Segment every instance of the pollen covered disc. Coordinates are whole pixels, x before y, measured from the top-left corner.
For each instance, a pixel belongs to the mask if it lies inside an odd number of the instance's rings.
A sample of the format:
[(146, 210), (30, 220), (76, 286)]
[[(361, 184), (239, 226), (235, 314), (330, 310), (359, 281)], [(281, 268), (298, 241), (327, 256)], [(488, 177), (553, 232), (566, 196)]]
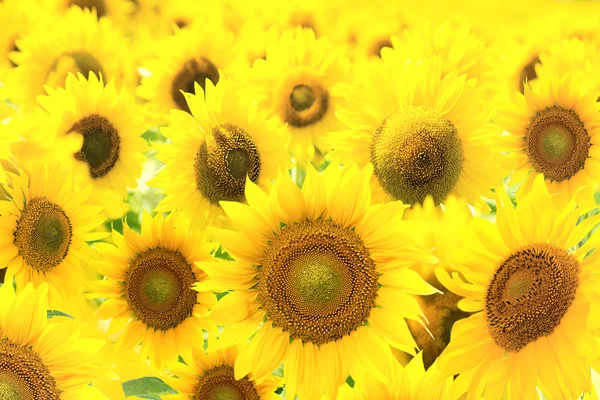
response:
[(552, 106), (539, 111), (533, 116), (527, 129), (526, 148), (529, 160), (537, 172), (544, 174), (545, 178), (554, 181), (561, 181), (569, 179), (584, 167), (587, 158), (590, 145), (590, 137), (583, 123), (575, 111), (556, 106)]
[(188, 60), (177, 74), (173, 80), (171, 88), (171, 95), (173, 100), (177, 105), (179, 109), (191, 113), (184, 96), (181, 91), (188, 93), (195, 93), (194, 86), (196, 82), (205, 90), (206, 78), (216, 85), (219, 80), (219, 72), (216, 66), (209, 60), (203, 57), (201, 58)]
[(106, 77), (101, 63), (90, 53), (83, 51), (77, 52), (67, 52), (58, 57), (52, 64), (48, 72), (46, 79), (46, 83), (51, 86), (63, 86), (69, 72), (75, 74), (80, 73), (87, 79), (90, 73), (94, 73), (98, 77)]
[(166, 330), (176, 327), (188, 317), (192, 316), (193, 308), (196, 303), (197, 293), (191, 288), (196, 279), (191, 266), (180, 252), (170, 250), (160, 247), (156, 247), (138, 254), (128, 271), (125, 284), (127, 301), (136, 317), (148, 326), (155, 329)]
[(60, 394), (55, 381), (48, 369), (34, 352), (26, 347), (20, 346), (6, 338), (0, 340), (0, 399), (7, 400), (35, 400), (39, 399), (56, 400), (60, 399)]
[(14, 243), (18, 248), (20, 256), (32, 267), (41, 272), (50, 271), (62, 262), (67, 256), (71, 241), (72, 231), (69, 219), (62, 208), (44, 198), (37, 197), (29, 200), (25, 206), (17, 224), (14, 234)]
[(574, 300), (579, 283), (580, 266), (578, 260), (564, 249), (544, 243), (526, 246), (510, 254), (497, 269), (487, 289), (485, 304), (485, 316), (489, 331), (496, 344), (508, 351), (519, 351), (528, 344), (543, 336), (550, 335), (559, 324)]
[(463, 162), (463, 153), (461, 141), (453, 124), (436, 112), (426, 107), (407, 106), (387, 117), (374, 134), (371, 149), (371, 161), (374, 167), (374, 173), (384, 190), (394, 198), (409, 204), (423, 203), (428, 194), (432, 196), (436, 204), (440, 204), (453, 189), (461, 174)]
[(240, 202), (244, 200), (246, 176), (255, 183), (259, 178), (261, 165), (259, 152), (252, 138), (243, 129), (231, 124), (224, 124), (216, 127), (206, 134), (205, 139), (196, 157), (195, 164), (196, 185), (198, 190), (212, 203), (218, 205), (219, 201), (236, 201)]
[(256, 390), (252, 381), (245, 377), (239, 380), (235, 380), (234, 370), (231, 366), (223, 365), (211, 369), (205, 372), (198, 382), (196, 389), (196, 398), (210, 400), (257, 400), (260, 398)]
[(316, 123), (322, 119), (328, 109), (329, 97), (328, 91), (315, 79), (306, 77), (305, 82), (297, 82), (288, 85), (284, 91), (285, 95), (290, 96), (286, 99), (283, 99), (282, 110), (282, 116), (283, 120), (293, 127), (300, 128)]
[(92, 178), (101, 178), (112, 170), (119, 158), (120, 146), (120, 138), (118, 132), (110, 121), (106, 118), (96, 114), (92, 114), (85, 117), (76, 122), (67, 133), (80, 133), (83, 137), (83, 144), (81, 150), (75, 154), (75, 158), (88, 164), (89, 171)]
[(319, 219), (283, 227), (281, 232), (269, 245), (259, 274), (258, 299), (266, 313), (268, 319), (295, 338), (319, 344), (337, 340), (349, 334), (365, 322), (375, 304), (375, 299), (378, 287), (375, 264), (359, 236), (352, 229), (340, 227), (330, 220)]

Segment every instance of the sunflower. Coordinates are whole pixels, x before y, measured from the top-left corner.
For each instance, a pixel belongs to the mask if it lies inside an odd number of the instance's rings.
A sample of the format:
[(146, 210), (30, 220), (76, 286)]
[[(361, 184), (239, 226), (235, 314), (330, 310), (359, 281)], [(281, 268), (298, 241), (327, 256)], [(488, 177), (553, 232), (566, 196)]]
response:
[(179, 394), (162, 396), (164, 400), (212, 399), (280, 400), (279, 396), (273, 392), (279, 387), (279, 380), (274, 377), (268, 377), (260, 381), (251, 380), (246, 376), (236, 378), (234, 371), (236, 360), (239, 354), (235, 346), (207, 353), (195, 347), (190, 359), (185, 359), (185, 363), (178, 362), (170, 365), (171, 376), (165, 379), (166, 383), (179, 392)]
[(10, 283), (14, 277), (18, 291), (24, 288), (27, 283), (32, 282), (36, 288), (46, 281), (49, 286), (49, 300), (51, 306), (64, 311), (77, 312), (73, 310), (79, 302), (72, 300), (80, 298), (84, 288), (81, 261), (90, 258), (91, 249), (86, 242), (100, 239), (107, 234), (93, 231), (106, 220), (98, 207), (87, 204), (92, 188), (88, 186), (74, 192), (71, 174), (59, 168), (36, 164), (28, 175), (21, 169), (19, 175), (8, 173), (10, 183), (3, 186), (10, 198), (0, 202), (0, 267), (7, 266), (6, 279)]
[(8, 71), (16, 65), (8, 58), (10, 52), (18, 50), (16, 42), (20, 37), (31, 29), (43, 15), (40, 11), (40, 7), (35, 1), (29, 0), (4, 0), (0, 5), (0, 24), (3, 28), (0, 32), (0, 82), (5, 82), (5, 78)]
[[(454, 270), (453, 250), (462, 244), (462, 239), (457, 233), (466, 228), (472, 217), (472, 213), (464, 199), (458, 199), (453, 196), (449, 196), (444, 203), (443, 208), (435, 206), (433, 199), (429, 195), (423, 204), (414, 205), (411, 209), (406, 211), (406, 219), (416, 222), (412, 230), (414, 236), (427, 248), (433, 249), (432, 253), (440, 261), (435, 267), (442, 268), (448, 271)], [(458, 304), (462, 297), (445, 290), (444, 286), (437, 279), (434, 272), (434, 265), (426, 262), (420, 262), (411, 268), (416, 271), (430, 284), (441, 291), (430, 296), (417, 297), (417, 300), (429, 324), (426, 328), (414, 321), (408, 321), (408, 326), (418, 346), (422, 351), (421, 362), (427, 370), (432, 365), (449, 343), (451, 327), (457, 321), (470, 315), (459, 309)], [(403, 364), (409, 360), (410, 356), (405, 353), (396, 352), (396, 356)]]
[(194, 93), (194, 88), (197, 83), (204, 89), (206, 80), (216, 84), (222, 75), (227, 73), (229, 68), (235, 61), (231, 51), (234, 39), (233, 34), (216, 23), (196, 25), (187, 29), (177, 30), (175, 35), (166, 37), (156, 45), (155, 56), (143, 64), (149, 75), (143, 77), (136, 93), (143, 99), (147, 100), (149, 112), (155, 114), (160, 123), (164, 122), (162, 116), (167, 114), (172, 109), (177, 109), (189, 112), (190, 111), (183, 92)]
[(423, 352), (419, 352), (404, 368), (397, 361), (392, 366), (389, 373), (390, 377), (390, 383), (386, 385), (367, 374), (362, 384), (355, 382), (353, 388), (346, 384), (339, 389), (337, 400), (365, 400), (369, 399), (388, 400), (440, 400), (457, 399), (459, 394), (464, 393), (464, 385), (450, 377), (442, 377), (436, 363), (432, 368), (426, 369), (423, 362)]
[(74, 7), (78, 7), (82, 9), (95, 10), (96, 14), (98, 18), (106, 17), (120, 24), (126, 21), (135, 9), (135, 3), (131, 0), (42, 0), (41, 5), (47, 9), (47, 12), (58, 13), (63, 13)]
[(118, 88), (126, 83), (129, 87), (135, 83), (135, 69), (130, 66), (131, 61), (127, 41), (106, 17), (98, 21), (95, 10), (83, 9), (72, 7), (61, 17), (49, 18), (15, 42), (20, 51), (11, 53), (9, 59), (17, 65), (8, 77), (8, 85), (11, 90), (10, 100), (22, 107), (34, 105), (37, 96), (43, 94), (45, 85), (55, 88), (64, 86), (65, 80), (69, 72), (75, 73), (79, 72), (86, 76), (91, 72), (107, 81), (115, 78)]
[(600, 92), (585, 90), (585, 84), (574, 76), (539, 81), (535, 91), (526, 86), (524, 95), (515, 92), (515, 101), (506, 103), (503, 111), (495, 120), (510, 134), (507, 138), (507, 148), (510, 152), (506, 159), (507, 167), (514, 170), (510, 183), (514, 184), (524, 181), (519, 193), (523, 193), (529, 191), (537, 174), (543, 174), (550, 192), (559, 195), (567, 202), (573, 194), (584, 186), (591, 185), (581, 194), (586, 194), (592, 190), (596, 178), (600, 173), (600, 147), (596, 146), (600, 130), (600, 104), (596, 101)]
[(140, 354), (143, 361), (148, 358), (152, 365), (157, 368), (181, 355), (188, 358), (193, 341), (185, 339), (203, 337), (202, 330), (214, 330), (214, 324), (203, 315), (217, 302), (213, 294), (195, 292), (192, 288), (193, 283), (205, 279), (205, 274), (194, 266), (194, 262), (209, 259), (210, 244), (206, 243), (203, 234), (192, 232), (187, 221), (181, 217), (169, 216), (165, 218), (160, 214), (153, 218), (145, 212), (142, 217), (141, 236), (124, 223), (123, 236), (113, 229), (112, 240), (116, 245), (101, 243), (94, 244), (102, 258), (95, 262), (98, 272), (107, 278), (93, 283), (93, 291), (87, 297), (107, 299), (98, 308), (98, 315), (104, 319), (112, 318), (108, 334), (120, 332), (116, 344), (117, 350), (131, 348), (142, 342)]
[(304, 164), (315, 159), (315, 152), (323, 154), (327, 151), (321, 139), (328, 131), (340, 129), (341, 126), (335, 115), (341, 99), (337, 90), (338, 84), (347, 80), (349, 64), (342, 48), (333, 46), (326, 38), (316, 39), (313, 30), (299, 28), (285, 32), (280, 39), (267, 45), (265, 60), (256, 60), (249, 74), (250, 89), (260, 108), (268, 112), (284, 124), (289, 143), (287, 148), (300, 164)]
[(238, 92), (238, 86), (230, 81), (222, 80), (215, 87), (208, 79), (204, 90), (196, 83), (196, 95), (186, 94), (186, 98), (191, 114), (174, 110), (169, 117), (169, 126), (161, 130), (173, 143), (154, 146), (158, 149), (157, 157), (167, 165), (150, 184), (156, 187), (161, 187), (166, 196), (154, 211), (161, 212), (184, 210), (190, 217), (194, 226), (205, 223), (219, 225), (224, 221), (220, 200), (244, 202), (244, 189), (247, 177), (264, 188), (277, 176), (278, 170), (286, 165), (288, 157), (283, 147), (282, 136), (279, 129), (262, 115), (257, 113), (254, 105)]
[[(49, 131), (58, 137), (59, 142), (56, 146), (61, 150), (67, 147), (60, 144), (63, 139), (70, 142), (74, 140), (71, 136), (81, 136), (82, 143), (76, 151), (67, 157), (72, 160), (76, 178), (83, 184), (93, 186), (94, 192), (90, 200), (104, 207), (109, 218), (120, 218), (127, 210), (127, 187), (137, 187), (136, 181), (142, 173), (142, 165), (145, 159), (143, 152), (147, 150), (147, 144), (140, 136), (145, 132), (146, 128), (141, 109), (135, 103), (133, 98), (124, 90), (118, 92), (112, 80), (106, 85), (91, 72), (88, 79), (81, 75), (68, 74), (64, 88), (53, 89), (46, 86), (48, 95), (38, 97), (38, 101), (46, 113), (38, 113), (37, 123), (41, 127), (36, 138), (29, 138), (33, 141), (46, 142)], [(28, 152), (29, 144), (24, 142), (23, 152)]]
[(401, 36), (391, 38), (392, 49), (388, 47), (381, 50), (381, 56), (386, 60), (403, 63), (409, 59), (416, 60), (429, 58), (433, 56), (439, 57), (441, 69), (442, 78), (455, 71), (460, 75), (465, 74), (468, 79), (477, 79), (478, 85), (487, 84), (494, 78), (492, 74), (492, 65), (485, 47), (485, 43), (471, 31), (468, 25), (448, 22), (440, 25), (427, 23), (403, 30)]
[(94, 378), (102, 374), (102, 370), (93, 361), (94, 354), (104, 345), (104, 340), (80, 338), (80, 327), (76, 321), (58, 317), (48, 320), (47, 315), (48, 304), (46, 298), (49, 287), (45, 283), (36, 289), (30, 284), (20, 290), (19, 294), (15, 295), (12, 284), (4, 284), (0, 289), (0, 352), (0, 399), (51, 399), (74, 400), (79, 399), (104, 400), (105, 398), (97, 389), (89, 385)]
[(452, 278), (442, 268), (435, 271), (441, 282), (453, 292), (466, 298), (459, 303), (462, 310), (476, 313), (468, 318), (457, 322), (452, 329), (452, 340), (438, 361), (444, 376), (471, 373), (468, 398), (492, 400), (501, 399), (506, 392), (513, 399), (538, 399), (537, 386), (548, 399), (574, 399), (591, 390), (590, 364), (600, 357), (598, 330), (597, 290), (599, 282), (598, 251), (593, 251), (600, 238), (597, 234), (580, 246), (583, 239), (600, 220), (596, 216), (579, 221), (590, 209), (576, 206), (574, 197), (564, 207), (548, 191), (540, 174), (534, 181), (532, 190), (521, 198), (515, 208), (502, 188), (497, 191), (496, 225), (483, 218), (474, 218), (464, 236), (463, 247), (456, 250), (457, 268), (467, 281), (455, 273)]
[(287, 397), (319, 399), (322, 394), (334, 399), (338, 388), (354, 372), (366, 367), (378, 380), (388, 382), (388, 371), (394, 359), (389, 346), (413, 353), (416, 345), (407, 327), (405, 318), (420, 320), (423, 315), (412, 294), (430, 294), (438, 291), (407, 267), (420, 260), (436, 260), (407, 234), (409, 226), (401, 219), (405, 207), (400, 201), (370, 207), (371, 166), (360, 170), (355, 166), (346, 169), (343, 175), (337, 165), (330, 165), (320, 176), (310, 164), (302, 190), (296, 187), (288, 175), (281, 174), (268, 194), (249, 180), (246, 185), (247, 205), (234, 202), (221, 203), (236, 230), (215, 230), (215, 236), (237, 261), (217, 263), (199, 263), (210, 279), (195, 285), (200, 292), (234, 290), (219, 301), (210, 313), (217, 324), (225, 327), (217, 342), (209, 342), (209, 350), (237, 344), (252, 336), (251, 343), (241, 350), (235, 366), (236, 378), (252, 373), (253, 379), (259, 379), (284, 362)]
[(356, 100), (338, 112), (338, 117), (350, 129), (331, 133), (328, 137), (334, 150), (331, 155), (344, 163), (356, 163), (360, 166), (370, 163), (374, 165), (373, 196), (375, 201), (401, 200), (408, 204), (422, 203), (429, 194), (436, 204), (442, 203), (450, 194), (464, 198), (471, 204), (485, 209), (488, 205), (480, 198), (489, 194), (489, 190), (504, 173), (498, 166), (501, 149), (500, 130), (488, 123), (491, 116), (489, 107), (484, 102), (483, 92), (463, 75), (459, 76), (454, 71), (444, 76), (439, 62), (435, 58), (416, 62), (408, 62), (403, 65), (373, 65), (361, 78), (361, 85), (347, 86), (345, 96)]

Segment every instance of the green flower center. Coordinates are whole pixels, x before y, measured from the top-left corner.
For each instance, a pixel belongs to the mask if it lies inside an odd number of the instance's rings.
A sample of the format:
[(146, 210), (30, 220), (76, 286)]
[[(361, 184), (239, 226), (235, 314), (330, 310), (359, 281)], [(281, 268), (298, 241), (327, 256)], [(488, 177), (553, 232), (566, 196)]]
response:
[(120, 150), (120, 138), (118, 132), (108, 119), (96, 114), (92, 114), (81, 119), (77, 122), (69, 129), (68, 133), (77, 133), (83, 135), (83, 144), (81, 150), (75, 154), (75, 159), (87, 163), (91, 177), (95, 179), (103, 177), (111, 171), (115, 166), (119, 158)]
[(218, 400), (258, 400), (259, 396), (253, 382), (246, 377), (236, 380), (233, 367), (228, 365), (221, 365), (205, 371), (198, 381), (195, 392), (196, 394), (195, 399)]

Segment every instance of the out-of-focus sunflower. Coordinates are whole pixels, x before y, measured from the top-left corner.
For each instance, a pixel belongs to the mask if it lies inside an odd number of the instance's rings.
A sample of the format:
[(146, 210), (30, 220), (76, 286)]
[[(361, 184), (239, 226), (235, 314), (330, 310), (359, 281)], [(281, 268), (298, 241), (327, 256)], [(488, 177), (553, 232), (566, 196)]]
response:
[[(57, 150), (48, 148), (49, 152), (63, 149), (61, 142), (73, 142), (72, 136), (79, 136), (82, 143), (74, 154), (68, 154), (78, 184), (93, 185), (94, 191), (90, 201), (103, 206), (108, 218), (119, 218), (128, 210), (127, 197), (127, 187), (137, 187), (136, 181), (142, 173), (142, 165), (145, 159), (143, 152), (147, 150), (147, 144), (141, 136), (146, 128), (141, 109), (124, 89), (117, 91), (113, 80), (106, 85), (91, 72), (87, 79), (81, 74), (68, 76), (64, 88), (53, 89), (46, 86), (48, 95), (37, 97), (45, 112), (38, 112), (37, 121), (38, 130), (27, 137), (31, 142), (47, 142), (49, 133), (57, 138)], [(29, 152), (29, 142), (23, 142), (16, 152), (18, 157), (22, 154)], [(68, 163), (64, 158), (61, 162)]]
[(193, 350), (191, 358), (184, 360), (186, 364), (179, 362), (169, 365), (170, 376), (164, 380), (171, 386), (180, 393), (176, 394), (163, 396), (163, 400), (212, 399), (275, 400), (280, 400), (279, 396), (273, 392), (279, 387), (279, 380), (274, 377), (268, 377), (259, 381), (251, 380), (246, 376), (236, 377), (234, 371), (236, 360), (239, 354), (235, 346), (206, 353), (198, 347)]
[(542, 176), (537, 176), (531, 191), (520, 199), (515, 208), (502, 187), (496, 193), (497, 212), (495, 225), (486, 219), (476, 218), (471, 221), (469, 230), (465, 232), (463, 247), (457, 250), (457, 268), (466, 281), (456, 273), (451, 277), (442, 268), (435, 271), (445, 287), (466, 298), (459, 303), (462, 310), (476, 313), (456, 323), (452, 330), (452, 340), (437, 362), (445, 375), (473, 373), (469, 383), (468, 399), (498, 400), (508, 393), (512, 399), (535, 400), (539, 398), (536, 387), (549, 399), (574, 399), (591, 390), (590, 363), (600, 358), (598, 331), (598, 304), (590, 300), (596, 295), (599, 282), (598, 263), (599, 251), (588, 252), (597, 247), (600, 236), (594, 235), (581, 246), (581, 242), (600, 220), (596, 216), (577, 222), (590, 208), (575, 208), (574, 197), (566, 206), (559, 204), (547, 190)]
[(151, 74), (142, 78), (141, 83), (137, 90), (137, 94), (142, 98), (148, 101), (148, 112), (156, 114), (157, 122), (162, 123), (171, 109), (177, 109), (189, 112), (189, 107), (182, 92), (193, 93), (196, 84), (204, 89), (207, 79), (215, 85), (219, 80), (222, 74), (226, 74), (236, 58), (232, 51), (234, 35), (216, 23), (198, 25), (188, 29), (178, 30), (175, 35), (167, 37), (156, 45), (156, 55), (144, 64), (144, 68)]
[(448, 22), (440, 25), (428, 23), (412, 26), (402, 31), (400, 36), (391, 38), (393, 49), (386, 47), (382, 49), (381, 54), (382, 58), (396, 63), (403, 64), (405, 60), (412, 60), (427, 59), (435, 55), (440, 61), (442, 78), (454, 71), (459, 75), (465, 74), (468, 79), (476, 79), (478, 85), (488, 84), (493, 78), (491, 61), (484, 42), (470, 30), (468, 25)]
[(472, 205), (485, 209), (487, 205), (480, 197), (489, 195), (490, 189), (504, 173), (498, 166), (501, 151), (500, 130), (490, 124), (491, 110), (485, 102), (483, 91), (475, 86), (474, 82), (452, 72), (444, 76), (440, 64), (434, 58), (417, 62), (408, 62), (403, 65), (374, 65), (362, 75), (360, 84), (347, 87), (345, 96), (354, 100), (338, 112), (338, 117), (350, 129), (331, 133), (329, 139), (334, 150), (331, 156), (345, 163), (356, 163), (360, 166), (370, 163), (374, 164), (373, 197), (375, 201), (401, 200), (409, 204), (422, 203), (427, 196), (432, 196), (436, 205), (443, 202), (450, 194), (464, 198)]
[(135, 9), (134, 1), (130, 0), (40, 0), (41, 6), (47, 8), (46, 12), (59, 13), (64, 13), (71, 8), (78, 7), (82, 9), (95, 10), (98, 18), (106, 17), (120, 24), (126, 21), (127, 19)]
[(600, 137), (600, 105), (597, 100), (599, 94), (596, 90), (588, 91), (578, 78), (570, 76), (564, 78), (539, 81), (535, 91), (525, 86), (525, 94), (516, 93), (515, 101), (505, 103), (503, 112), (496, 117), (497, 122), (510, 134), (507, 138), (507, 149), (511, 152), (505, 157), (507, 168), (514, 170), (510, 183), (524, 182), (518, 193), (525, 193), (529, 191), (537, 174), (543, 174), (550, 192), (557, 195), (567, 201), (584, 186), (589, 185), (587, 189), (581, 192), (582, 196), (589, 195), (595, 184), (596, 179), (600, 174), (600, 146), (596, 145)]
[(268, 112), (285, 125), (289, 143), (287, 148), (301, 165), (316, 159), (315, 153), (324, 154), (327, 150), (322, 141), (323, 136), (328, 132), (342, 127), (335, 114), (341, 100), (337, 89), (339, 83), (348, 81), (349, 64), (342, 48), (335, 47), (325, 38), (316, 39), (313, 30), (299, 28), (285, 32), (279, 40), (268, 45), (265, 60), (256, 60), (249, 74), (250, 91), (259, 104), (259, 108)]
[(389, 371), (390, 383), (385, 384), (375, 379), (371, 375), (367, 375), (362, 382), (355, 382), (352, 388), (348, 385), (343, 385), (338, 392), (337, 400), (368, 400), (372, 399), (385, 400), (443, 400), (456, 399), (459, 394), (464, 391), (464, 385), (456, 384), (452, 377), (442, 377), (441, 372), (435, 363), (430, 369), (425, 368), (423, 361), (423, 353), (419, 352), (404, 368), (396, 362)]
[(52, 399), (75, 400), (80, 399), (105, 400), (104, 396), (95, 388), (88, 384), (95, 378), (103, 372), (93, 360), (94, 355), (104, 344), (104, 340), (94, 339), (84, 339), (80, 337), (80, 326), (76, 321), (60, 317), (47, 319), (48, 302), (46, 297), (48, 293), (48, 285), (44, 283), (36, 289), (30, 284), (22, 288), (19, 294), (15, 295), (12, 284), (3, 284), (0, 289), (0, 366), (0, 395), (4, 399)]
[(204, 90), (196, 83), (197, 95), (185, 95), (192, 115), (174, 109), (169, 118), (169, 126), (161, 130), (173, 143), (155, 145), (158, 151), (157, 157), (167, 165), (149, 184), (163, 189), (166, 196), (156, 209), (159, 213), (180, 210), (190, 215), (193, 226), (198, 227), (207, 224), (223, 225), (224, 215), (219, 201), (243, 201), (246, 178), (264, 188), (270, 184), (270, 180), (276, 178), (280, 168), (285, 168), (289, 158), (284, 149), (282, 136), (277, 124), (267, 120), (263, 114), (257, 113), (255, 105), (239, 93), (239, 86), (230, 81), (222, 80), (215, 86), (208, 80)]
[(225, 327), (216, 342), (209, 341), (209, 349), (231, 346), (253, 336), (249, 345), (241, 349), (235, 368), (236, 378), (252, 373), (255, 380), (274, 370), (283, 360), (287, 397), (304, 399), (335, 398), (338, 388), (349, 375), (364, 376), (365, 371), (384, 382), (389, 382), (388, 372), (394, 360), (389, 345), (413, 354), (416, 345), (407, 327), (405, 318), (421, 321), (422, 313), (412, 294), (430, 294), (437, 291), (408, 267), (418, 260), (435, 260), (407, 234), (410, 225), (401, 220), (405, 206), (400, 201), (370, 207), (370, 183), (372, 168), (348, 168), (343, 175), (337, 165), (331, 165), (320, 175), (309, 165), (303, 189), (298, 189), (287, 174), (281, 174), (268, 194), (248, 180), (245, 191), (248, 205), (232, 202), (221, 203), (236, 230), (215, 230), (215, 235), (236, 261), (217, 263), (199, 263), (210, 279), (196, 284), (197, 291), (235, 290), (221, 299), (210, 313), (218, 325)]
[(10, 198), (0, 202), (0, 267), (9, 266), (6, 273), (7, 281), (11, 282), (14, 276), (18, 290), (24, 288), (27, 283), (32, 282), (36, 287), (47, 281), (50, 287), (49, 300), (52, 307), (76, 314), (84, 288), (83, 274), (81, 262), (90, 258), (91, 249), (86, 242), (100, 239), (107, 234), (93, 231), (104, 222), (105, 218), (100, 212), (101, 208), (87, 204), (92, 189), (91, 186), (83, 187), (77, 192), (73, 190), (71, 174), (63, 169), (35, 164), (28, 175), (22, 169), (19, 175), (8, 173), (10, 183), (3, 185)]
[(20, 37), (28, 32), (43, 15), (38, 4), (34, 1), (30, 0), (4, 0), (0, 5), (0, 25), (2, 28), (0, 31), (0, 82), (5, 83), (6, 74), (11, 69), (16, 66), (8, 57), (9, 53), (13, 51), (19, 51), (15, 43)]
[(154, 367), (159, 368), (169, 361), (176, 360), (179, 354), (188, 360), (193, 346), (189, 338), (203, 338), (203, 329), (213, 331), (217, 328), (204, 316), (217, 300), (213, 294), (196, 292), (191, 288), (195, 282), (204, 280), (206, 276), (193, 262), (209, 259), (210, 245), (202, 234), (191, 231), (187, 219), (171, 215), (165, 218), (160, 214), (153, 218), (146, 213), (142, 215), (141, 236), (125, 224), (122, 235), (113, 230), (111, 239), (115, 245), (104, 243), (94, 244), (101, 257), (95, 264), (97, 269), (106, 279), (94, 282), (89, 298), (107, 298), (99, 307), (98, 314), (103, 319), (112, 318), (108, 334), (120, 332), (116, 344), (117, 349), (131, 348), (141, 343), (140, 355), (142, 360), (149, 359)]
[(44, 94), (44, 85), (52, 88), (63, 87), (68, 73), (81, 73), (86, 77), (92, 72), (106, 81), (115, 79), (118, 88), (124, 85), (131, 86), (136, 80), (135, 69), (130, 67), (131, 60), (127, 40), (122, 36), (109, 19), (103, 18), (98, 21), (95, 11), (83, 10), (78, 7), (72, 7), (61, 17), (49, 18), (16, 42), (19, 51), (10, 53), (9, 59), (18, 65), (7, 78), (11, 101), (22, 107), (35, 105), (36, 96)]

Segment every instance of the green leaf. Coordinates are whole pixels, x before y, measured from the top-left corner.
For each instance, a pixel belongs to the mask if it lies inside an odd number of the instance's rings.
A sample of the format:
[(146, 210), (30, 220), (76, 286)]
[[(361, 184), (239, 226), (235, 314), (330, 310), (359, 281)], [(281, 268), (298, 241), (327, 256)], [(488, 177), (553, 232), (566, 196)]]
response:
[(216, 258), (226, 260), (235, 260), (228, 254), (229, 253), (222, 248), (224, 247), (218, 246), (220, 247), (216, 249), (213, 255)]
[(67, 317), (72, 319), (74, 318), (70, 315), (66, 313), (56, 310), (47, 310), (47, 318), (50, 319), (56, 316), (65, 317)]
[(122, 383), (123, 390), (125, 394), (125, 397), (131, 396), (135, 396), (146, 399), (160, 399), (159, 395), (174, 394), (178, 393), (160, 379), (155, 377), (144, 377), (138, 379), (126, 381)]

